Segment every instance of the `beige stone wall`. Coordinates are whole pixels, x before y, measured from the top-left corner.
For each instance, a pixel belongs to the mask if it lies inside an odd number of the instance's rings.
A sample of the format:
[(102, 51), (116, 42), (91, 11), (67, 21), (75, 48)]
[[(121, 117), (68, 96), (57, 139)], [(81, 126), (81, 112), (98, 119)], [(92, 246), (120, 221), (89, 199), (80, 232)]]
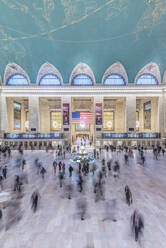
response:
[(164, 122), (164, 135), (166, 138), (166, 92), (164, 92), (163, 99), (163, 108)]
[[(51, 130), (50, 119), (50, 112), (55, 110), (51, 109), (50, 108), (49, 102), (47, 98), (42, 98), (40, 99), (39, 100), (39, 124), (40, 122), (39, 127), (39, 131), (42, 133), (47, 133), (54, 132)], [(59, 111), (63, 112), (62, 111), (62, 106), (61, 104)], [(58, 131), (60, 132), (63, 130)]]
[(13, 104), (13, 100), (12, 98), (8, 98), (6, 99), (7, 109), (7, 122), (6, 131), (9, 132), (13, 132), (14, 121), (14, 117)]
[[(107, 131), (110, 132), (125, 132), (125, 99), (123, 98), (116, 98), (118, 99), (113, 98), (111, 99), (105, 98), (107, 102), (106, 106), (105, 105), (104, 103), (105, 108), (102, 110), (107, 112), (112, 111), (114, 111), (114, 130), (112, 131)], [(107, 106), (107, 109), (106, 107)], [(103, 120), (104, 122), (104, 119)]]
[[(26, 116), (26, 111), (24, 103), (22, 99), (20, 98), (21, 99), (16, 98), (18, 99), (10, 98), (6, 98), (7, 119), (7, 123), (6, 127), (5, 132), (11, 132), (15, 133), (26, 132), (25, 124)], [(15, 101), (21, 104), (21, 129), (17, 130), (14, 129), (14, 103)]]
[(134, 95), (130, 95), (126, 97), (126, 114), (125, 118), (126, 122), (125, 125), (126, 123), (126, 132), (130, 131), (129, 130), (129, 128), (134, 128), (134, 131), (136, 131), (136, 96)]
[(158, 98), (154, 98), (152, 101), (151, 117), (151, 132), (159, 132), (158, 117), (159, 117), (158, 114), (159, 114), (158, 109)]
[(50, 131), (50, 115), (48, 102), (46, 99), (45, 101), (43, 100), (41, 101), (40, 99), (39, 104), (39, 111), (40, 115), (39, 113), (40, 123), (40, 132), (45, 133), (49, 133)]
[[(159, 121), (159, 99), (156, 97), (152, 98), (146, 99), (140, 99), (139, 117), (139, 124), (140, 122), (139, 132), (159, 132), (159, 124), (160, 126)], [(151, 101), (151, 130), (147, 129), (144, 129), (144, 103), (148, 101)]]
[(34, 95), (35, 96), (31, 95), (33, 96), (29, 96), (29, 130), (31, 133), (31, 128), (36, 128), (36, 132), (39, 132), (39, 97)]
[(164, 93), (161, 93), (163, 94), (159, 97), (158, 102), (158, 127), (159, 133), (160, 131), (163, 137), (164, 135), (164, 131), (165, 133), (164, 126)]
[(5, 96), (1, 96), (0, 99), (0, 125), (1, 131), (2, 133), (7, 131), (8, 120), (7, 119), (7, 103), (6, 98)]
[(125, 132), (125, 101), (121, 102), (117, 102), (116, 104), (115, 115), (115, 132)]

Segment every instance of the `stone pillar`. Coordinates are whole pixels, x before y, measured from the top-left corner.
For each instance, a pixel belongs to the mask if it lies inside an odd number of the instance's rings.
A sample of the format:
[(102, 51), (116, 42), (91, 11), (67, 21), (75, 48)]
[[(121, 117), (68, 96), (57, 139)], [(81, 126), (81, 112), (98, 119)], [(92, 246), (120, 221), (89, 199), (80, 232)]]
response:
[[(96, 141), (100, 141), (100, 146), (102, 145), (101, 142), (102, 135), (103, 129), (103, 121), (104, 121), (103, 117), (104, 111), (103, 112), (104, 108), (104, 100), (102, 96), (95, 96), (94, 99), (94, 119), (93, 117), (94, 125), (94, 136), (93, 140), (94, 142), (94, 146), (96, 146)], [(102, 125), (96, 125), (96, 104), (98, 103), (102, 104)], [(96, 131), (96, 128), (101, 129), (100, 131)]]
[(136, 129), (136, 96), (132, 95), (128, 95), (127, 97), (126, 95), (126, 114), (125, 119), (126, 129), (125, 127), (126, 132), (129, 132), (129, 128), (133, 128), (135, 130), (133, 130), (135, 133)]
[(164, 91), (163, 96), (163, 113), (164, 121), (163, 119), (164, 124), (164, 128), (163, 133), (164, 138), (166, 138), (166, 91)]
[[(29, 96), (29, 132), (40, 132), (39, 129), (39, 97), (37, 96)], [(34, 131), (31, 129), (35, 129)]]
[(0, 130), (1, 134), (2, 134), (7, 131), (8, 127), (7, 116), (7, 101), (6, 97), (2, 95), (0, 98)]
[[(62, 97), (62, 102), (61, 100), (62, 104), (61, 106), (62, 112), (62, 132), (64, 133), (64, 137), (65, 143), (72, 144), (72, 138), (71, 133), (72, 127), (71, 129), (72, 121), (71, 105), (71, 97), (69, 96), (66, 96)], [(63, 104), (69, 104), (69, 125), (63, 125)]]

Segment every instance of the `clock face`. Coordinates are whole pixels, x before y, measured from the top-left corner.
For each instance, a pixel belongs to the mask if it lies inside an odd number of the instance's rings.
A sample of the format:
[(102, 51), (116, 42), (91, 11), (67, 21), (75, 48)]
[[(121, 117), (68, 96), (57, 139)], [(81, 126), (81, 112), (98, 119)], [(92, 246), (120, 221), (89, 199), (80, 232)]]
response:
[(58, 122), (57, 121), (53, 121), (52, 123), (52, 127), (55, 129), (59, 128), (58, 127)]
[(107, 123), (107, 127), (110, 128), (112, 128), (112, 121), (108, 121)]

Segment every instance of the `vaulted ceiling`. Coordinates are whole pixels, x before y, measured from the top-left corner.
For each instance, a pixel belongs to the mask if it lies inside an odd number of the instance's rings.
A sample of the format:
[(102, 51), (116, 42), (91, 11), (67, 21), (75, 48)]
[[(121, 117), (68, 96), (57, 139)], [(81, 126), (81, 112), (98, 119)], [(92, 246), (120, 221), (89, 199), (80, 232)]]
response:
[(6, 65), (10, 62), (14, 62), (20, 65), (28, 74), (32, 82), (36, 82), (37, 73), (41, 65), (47, 61), (56, 66), (62, 75), (64, 82), (68, 84), (70, 75), (74, 67), (81, 61), (88, 64), (94, 73), (97, 83), (101, 82), (104, 73), (109, 66), (119, 60), (126, 69), (130, 83), (134, 82), (134, 79), (139, 70), (148, 63), (152, 61), (158, 64), (163, 75), (166, 65), (166, 0), (34, 0), (1, 0), (0, 3), (0, 73), (3, 76)]

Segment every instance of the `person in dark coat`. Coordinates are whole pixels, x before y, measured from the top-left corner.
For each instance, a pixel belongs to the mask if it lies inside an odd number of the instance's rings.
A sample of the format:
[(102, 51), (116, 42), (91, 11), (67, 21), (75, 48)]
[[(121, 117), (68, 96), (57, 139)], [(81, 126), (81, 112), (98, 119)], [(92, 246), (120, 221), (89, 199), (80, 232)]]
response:
[(131, 218), (132, 222), (132, 231), (134, 232), (135, 240), (136, 241), (138, 241), (139, 236), (142, 232), (142, 230), (144, 227), (144, 223), (143, 218), (140, 213), (136, 210), (135, 210)]
[(73, 168), (71, 164), (70, 163), (69, 170), (69, 176), (72, 177)]
[(1, 208), (0, 211), (0, 221), (2, 219), (3, 215)]
[(6, 179), (7, 175), (7, 166), (5, 166), (2, 170), (2, 174), (4, 179)]
[(31, 197), (31, 201), (32, 203), (31, 208), (32, 208), (34, 212), (36, 212), (38, 205), (39, 198), (39, 194), (37, 190), (35, 190), (32, 195)]
[(61, 170), (59, 173), (59, 183), (61, 188), (62, 188), (62, 184), (64, 177), (64, 175)]
[(130, 206), (131, 205), (133, 200), (132, 199), (132, 194), (127, 184), (125, 187), (125, 189), (126, 203)]
[(19, 176), (17, 174), (16, 176), (14, 186), (14, 191), (22, 192), (21, 191), (21, 186), (22, 184)]
[(41, 173), (43, 180), (46, 172), (46, 169), (43, 167), (42, 166), (40, 173), (40, 175)]

